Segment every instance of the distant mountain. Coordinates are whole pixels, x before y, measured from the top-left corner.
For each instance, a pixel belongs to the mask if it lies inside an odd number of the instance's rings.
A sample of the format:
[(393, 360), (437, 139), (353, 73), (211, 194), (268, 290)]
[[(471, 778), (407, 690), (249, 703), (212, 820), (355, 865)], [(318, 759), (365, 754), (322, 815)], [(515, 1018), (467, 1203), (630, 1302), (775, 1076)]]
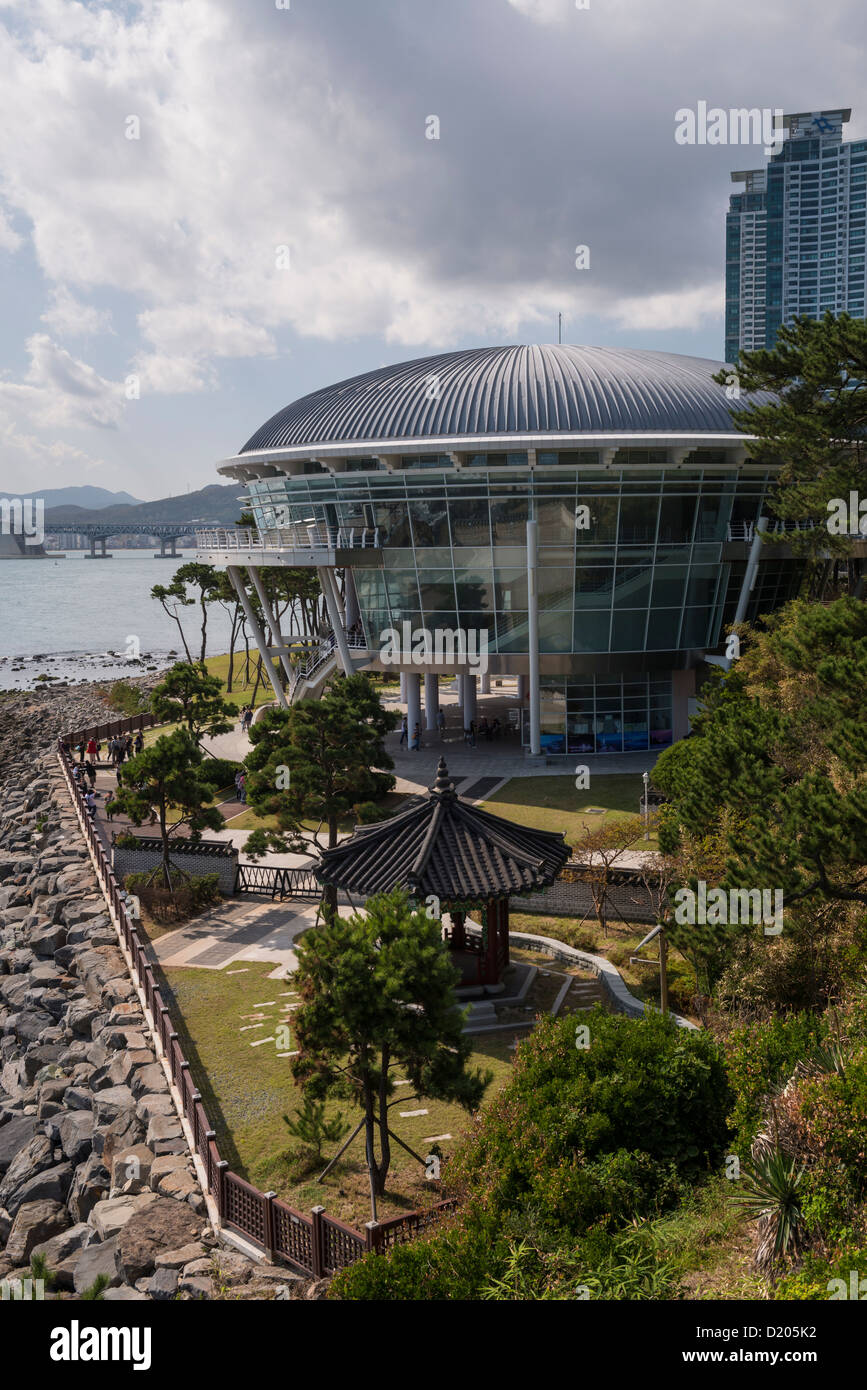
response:
[(88, 510), (98, 509), (120, 504), (131, 505), (138, 505), (140, 500), (125, 491), (112, 492), (103, 488), (90, 486), (81, 486), (55, 489), (43, 489), (24, 494), (0, 491), (0, 498), (30, 496), (43, 499), (47, 510), (51, 508), (70, 506)]
[(84, 509), (81, 505), (73, 505), (46, 507), (46, 521), (53, 525), (77, 521), (99, 522), (106, 521), (117, 522), (126, 520), (133, 523), (152, 521), (157, 524), (184, 523), (198, 520), (219, 525), (230, 525), (239, 519), (241, 509), (236, 498), (243, 495), (243, 485), (236, 482), (226, 485), (209, 485), (197, 491), (181, 495), (133, 505), (110, 505), (97, 510)]

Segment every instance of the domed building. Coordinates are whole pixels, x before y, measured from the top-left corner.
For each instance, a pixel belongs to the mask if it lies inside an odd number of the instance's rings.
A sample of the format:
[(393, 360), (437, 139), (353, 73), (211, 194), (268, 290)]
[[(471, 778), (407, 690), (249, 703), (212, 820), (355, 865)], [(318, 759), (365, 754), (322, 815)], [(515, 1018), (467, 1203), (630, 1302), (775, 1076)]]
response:
[[(687, 733), (697, 667), (721, 654), (729, 625), (773, 609), (795, 594), (801, 563), (784, 549), (760, 545), (764, 503), (774, 481), (772, 470), (754, 463), (732, 416), (752, 398), (733, 399), (712, 379), (722, 363), (661, 352), (555, 345), (526, 345), (456, 351), (378, 369), (309, 394), (276, 413), (218, 471), (243, 483), (256, 530), (200, 534), (199, 555), (227, 568), (255, 621), (239, 572), (246, 567), (262, 600), (256, 569), (266, 565), (317, 567), (333, 632), (301, 669), (290, 658), (291, 633), (267, 641), (256, 621), (257, 642), (284, 662), (291, 695), (310, 694), (329, 663), (347, 669), (395, 667), (403, 674), (410, 719), (435, 727), (439, 676), (457, 674), (467, 719), (474, 713), (476, 689), (503, 675), (518, 676), (522, 741), (530, 753), (620, 752), (663, 747)], [(287, 698), (275, 677), (277, 699)]]

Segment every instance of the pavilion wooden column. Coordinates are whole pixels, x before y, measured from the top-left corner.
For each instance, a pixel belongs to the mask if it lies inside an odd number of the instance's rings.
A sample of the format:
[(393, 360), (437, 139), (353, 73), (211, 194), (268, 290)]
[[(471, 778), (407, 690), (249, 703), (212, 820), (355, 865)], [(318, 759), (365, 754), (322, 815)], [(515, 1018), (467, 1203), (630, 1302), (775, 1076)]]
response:
[(510, 962), (509, 937), (509, 899), (502, 899), (500, 905), (501, 914), (500, 919), (500, 930), (502, 934), (502, 953), (504, 966), (508, 966)]
[(452, 911), (450, 915), (452, 923), (451, 949), (455, 951), (464, 951), (466, 942), (465, 933), (465, 913)]
[(499, 923), (499, 901), (490, 898), (484, 910), (487, 934), (484, 968), (484, 983), (495, 983), (499, 978), (498, 955)]

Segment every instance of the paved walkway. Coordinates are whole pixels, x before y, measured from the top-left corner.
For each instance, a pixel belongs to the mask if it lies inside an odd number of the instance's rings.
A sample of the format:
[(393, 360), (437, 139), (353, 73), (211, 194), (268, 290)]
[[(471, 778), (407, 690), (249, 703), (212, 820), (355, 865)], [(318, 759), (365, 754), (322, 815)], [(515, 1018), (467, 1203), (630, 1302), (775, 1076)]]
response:
[[(275, 902), (258, 897), (246, 896), (239, 899), (227, 900), (195, 920), (161, 936), (152, 943), (152, 950), (163, 967), (186, 966), (219, 970), (234, 970), (242, 962), (264, 962), (274, 966), (268, 978), (283, 978), (298, 966), (293, 944), (301, 933), (314, 925), (317, 913), (317, 903)], [(341, 916), (351, 915), (351, 907), (340, 907)]]

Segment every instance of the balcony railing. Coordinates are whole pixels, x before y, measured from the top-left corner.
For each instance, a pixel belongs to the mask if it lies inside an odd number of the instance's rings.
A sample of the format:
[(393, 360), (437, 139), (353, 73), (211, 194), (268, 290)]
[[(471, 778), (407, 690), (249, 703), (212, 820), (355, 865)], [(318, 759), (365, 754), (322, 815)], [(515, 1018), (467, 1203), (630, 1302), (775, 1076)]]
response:
[[(332, 656), (336, 649), (336, 637), (333, 631), (321, 639), (305, 662), (297, 664), (293, 669), (293, 690), (302, 682), (311, 678)], [(356, 632), (345, 631), (346, 642), (351, 651), (367, 652), (367, 644), (364, 636)]]
[[(815, 529), (817, 523), (813, 520), (790, 520), (776, 519), (768, 524), (766, 534), (783, 534)], [(755, 531), (755, 522), (736, 521), (728, 523), (727, 532), (728, 541), (744, 541), (750, 543), (754, 539)]]
[(301, 529), (283, 528), (260, 530), (256, 528), (216, 528), (196, 532), (197, 548), (201, 550), (232, 551), (274, 550), (281, 551), (289, 549), (311, 552), (318, 550), (351, 549), (380, 549), (380, 528), (329, 527), (318, 526)]

